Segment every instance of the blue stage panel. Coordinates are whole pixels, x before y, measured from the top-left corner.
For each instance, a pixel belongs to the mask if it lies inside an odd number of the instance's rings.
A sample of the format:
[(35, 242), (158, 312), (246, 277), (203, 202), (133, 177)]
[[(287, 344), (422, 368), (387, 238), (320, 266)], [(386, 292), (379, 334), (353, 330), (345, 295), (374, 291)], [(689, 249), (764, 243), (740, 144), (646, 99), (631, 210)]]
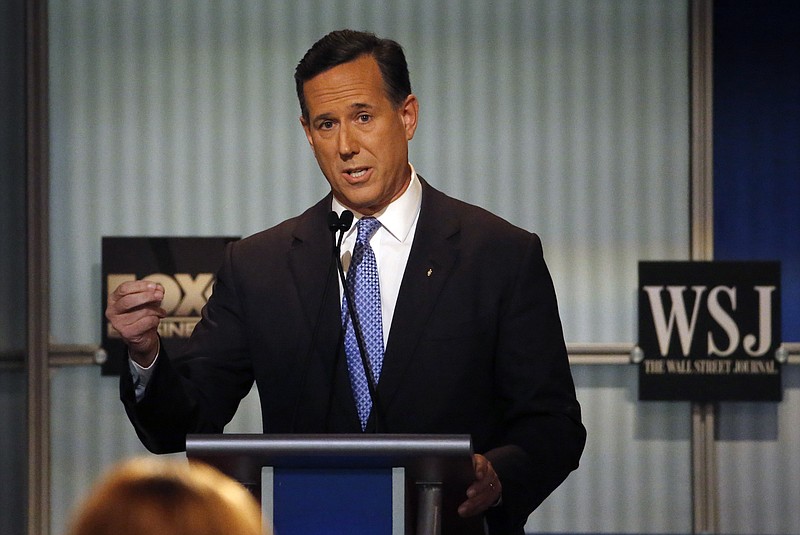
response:
[(360, 535), (392, 534), (392, 469), (347, 470), (343, 469), (318, 470), (298, 469), (275, 469), (273, 482), (274, 524), (276, 535), (307, 535), (313, 533)]

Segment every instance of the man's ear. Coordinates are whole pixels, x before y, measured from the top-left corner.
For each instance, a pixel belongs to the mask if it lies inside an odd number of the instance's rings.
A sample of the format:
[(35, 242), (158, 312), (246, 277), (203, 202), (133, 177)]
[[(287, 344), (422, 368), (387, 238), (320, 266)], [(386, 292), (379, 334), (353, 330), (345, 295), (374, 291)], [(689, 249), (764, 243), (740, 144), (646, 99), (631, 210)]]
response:
[(414, 94), (409, 94), (401, 105), (399, 111), (405, 127), (407, 140), (411, 140), (413, 137), (418, 124), (419, 106), (419, 102)]

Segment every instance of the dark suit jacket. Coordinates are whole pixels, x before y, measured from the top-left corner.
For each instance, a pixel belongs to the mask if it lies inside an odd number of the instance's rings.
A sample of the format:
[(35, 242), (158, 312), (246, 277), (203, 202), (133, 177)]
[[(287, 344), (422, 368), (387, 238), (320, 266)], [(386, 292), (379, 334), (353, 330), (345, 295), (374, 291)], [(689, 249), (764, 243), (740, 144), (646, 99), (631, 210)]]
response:
[[(503, 504), (488, 513), (492, 533), (520, 533), (529, 513), (576, 468), (585, 440), (557, 308), (555, 292), (538, 237), (481, 209), (445, 196), (423, 181), (422, 208), (388, 339), (378, 390), (384, 419), (382, 431), (394, 433), (470, 433), (475, 451), (487, 455), (503, 484)], [(255, 380), (259, 390), (264, 433), (359, 433), (360, 429), (341, 348), (340, 302), (327, 221), (331, 200), (329, 195), (303, 214), (229, 246), (212, 295), (191, 338), (186, 354), (174, 359), (160, 357), (143, 399), (136, 404), (130, 374), (122, 374), (122, 401), (143, 443), (154, 452), (184, 450), (186, 433), (220, 433)]]

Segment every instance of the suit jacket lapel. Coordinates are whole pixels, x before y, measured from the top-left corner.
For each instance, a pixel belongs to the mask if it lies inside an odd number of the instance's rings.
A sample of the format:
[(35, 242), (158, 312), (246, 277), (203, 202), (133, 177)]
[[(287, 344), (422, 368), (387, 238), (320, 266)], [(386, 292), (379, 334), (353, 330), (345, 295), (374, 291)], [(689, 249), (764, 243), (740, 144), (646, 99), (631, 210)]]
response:
[(392, 398), (407, 372), (423, 330), (436, 303), (438, 296), (455, 267), (458, 254), (457, 236), (460, 228), (459, 220), (444, 206), (447, 198), (421, 179), (423, 186), (422, 206), (410, 255), (402, 281), (385, 353), (383, 367), (378, 387), (385, 410), (389, 407)]
[[(326, 218), (330, 208), (330, 194), (298, 218), (298, 222), (293, 232), (293, 240), (290, 245), (288, 257), (290, 270), (296, 287), (303, 311), (309, 325), (313, 326), (316, 322), (318, 310), (324, 293), (332, 257), (331, 242), (331, 234), (326, 225)], [(338, 297), (338, 288), (328, 288), (329, 292), (335, 291)]]
[(288, 253), (289, 266), (305, 318), (309, 327), (309, 336), (313, 336), (313, 330), (317, 322), (323, 295), (327, 294), (316, 340), (314, 358), (322, 359), (325, 381), (333, 380), (334, 384), (309, 384), (306, 388), (308, 392), (318, 389), (317, 395), (323, 395), (332, 387), (336, 393), (338, 412), (343, 411), (354, 425), (358, 426), (358, 417), (349, 384), (344, 358), (338, 358), (341, 348), (341, 327), (338, 276), (334, 265), (331, 271), (332, 253), (332, 237), (327, 225), (327, 219), (331, 205), (331, 194), (299, 217)]

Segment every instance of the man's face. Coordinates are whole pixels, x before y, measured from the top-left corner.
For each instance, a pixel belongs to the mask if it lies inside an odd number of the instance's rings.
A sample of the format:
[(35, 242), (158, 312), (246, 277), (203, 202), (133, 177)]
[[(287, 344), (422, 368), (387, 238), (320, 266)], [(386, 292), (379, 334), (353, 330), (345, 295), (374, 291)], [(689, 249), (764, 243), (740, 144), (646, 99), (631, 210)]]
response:
[(336, 66), (308, 80), (303, 87), (309, 119), (301, 118), (301, 123), (320, 167), (338, 201), (361, 214), (371, 215), (381, 210), (404, 192), (410, 181), (410, 168), (408, 164), (408, 142), (413, 136), (417, 125), (418, 103), (414, 95), (409, 95), (397, 109), (387, 97), (378, 64), (372, 56), (365, 55), (350, 62)]

